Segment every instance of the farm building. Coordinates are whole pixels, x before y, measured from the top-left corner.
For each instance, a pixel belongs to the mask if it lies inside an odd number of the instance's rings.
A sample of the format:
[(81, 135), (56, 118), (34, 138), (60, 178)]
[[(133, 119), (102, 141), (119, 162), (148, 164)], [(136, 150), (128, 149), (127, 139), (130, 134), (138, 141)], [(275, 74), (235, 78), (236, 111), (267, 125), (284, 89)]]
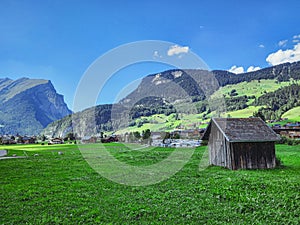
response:
[(240, 169), (258, 169), (273, 168), (276, 166), (275, 145), (275, 141), (280, 140), (280, 138), (270, 127), (266, 125), (264, 121), (259, 118), (213, 118), (210, 122), (201, 140), (208, 140), (210, 164), (220, 166), (226, 167), (233, 170)]
[(272, 129), (278, 134), (280, 134), (280, 136), (284, 136), (291, 139), (300, 139), (300, 128), (294, 128), (278, 127), (273, 127)]
[(55, 144), (63, 144), (64, 142), (64, 140), (60, 138), (54, 138), (50, 140), (48, 144), (48, 145)]

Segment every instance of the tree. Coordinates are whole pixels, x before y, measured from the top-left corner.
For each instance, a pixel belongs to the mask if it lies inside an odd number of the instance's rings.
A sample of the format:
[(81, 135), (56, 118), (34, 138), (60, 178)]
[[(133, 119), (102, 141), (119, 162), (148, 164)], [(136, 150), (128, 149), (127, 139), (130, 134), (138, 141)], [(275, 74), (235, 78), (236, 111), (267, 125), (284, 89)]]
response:
[(163, 142), (164, 144), (166, 139), (170, 139), (171, 138), (171, 134), (168, 132), (161, 132), (161, 137), (163, 140)]
[(104, 136), (104, 132), (102, 130), (100, 133), (100, 138), (103, 138)]
[(145, 140), (149, 138), (150, 138), (151, 134), (151, 133), (150, 129), (146, 129), (146, 130), (142, 132), (142, 138)]
[(176, 131), (173, 135), (173, 139), (180, 139), (180, 134), (177, 132)]
[(70, 140), (75, 140), (75, 136), (73, 132), (71, 132), (67, 134), (67, 139)]
[(43, 134), (41, 137), (41, 141), (45, 141), (46, 140), (46, 136)]
[(265, 117), (261, 111), (257, 111), (259, 112), (254, 112), (253, 115), (255, 117), (259, 117), (264, 121), (265, 121)]
[(229, 95), (232, 97), (235, 96), (239, 95), (238, 94), (236, 91), (236, 89), (232, 89)]
[(141, 137), (140, 132), (136, 131), (134, 132), (133, 133), (133, 134), (136, 139), (140, 139)]

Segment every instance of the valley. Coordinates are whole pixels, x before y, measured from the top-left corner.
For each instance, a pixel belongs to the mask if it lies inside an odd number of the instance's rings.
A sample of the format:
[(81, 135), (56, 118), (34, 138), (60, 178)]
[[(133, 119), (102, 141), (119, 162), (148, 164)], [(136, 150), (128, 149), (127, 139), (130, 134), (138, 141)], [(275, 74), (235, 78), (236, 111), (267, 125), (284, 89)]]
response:
[(70, 132), (75, 134), (79, 137), (90, 136), (97, 136), (101, 133), (110, 134), (123, 134), (136, 131), (141, 132), (148, 129), (154, 132), (170, 132), (176, 130), (204, 129), (211, 117), (242, 117), (261, 116), (271, 124), (279, 123), (283, 125), (291, 121), (299, 121), (297, 110), (300, 105), (299, 97), (300, 89), (300, 62), (282, 64), (243, 74), (234, 74), (227, 71), (216, 70), (212, 71), (198, 70), (169, 70), (145, 76), (139, 86), (118, 103), (95, 106), (72, 114), (63, 101), (63, 96), (57, 94), (51, 82), (46, 80), (38, 80), (23, 78), (16, 81), (5, 79), (0, 79), (0, 99), (3, 103), (0, 109), (0, 133), (13, 135), (20, 134), (34, 135), (41, 134), (50, 137), (64, 137)]

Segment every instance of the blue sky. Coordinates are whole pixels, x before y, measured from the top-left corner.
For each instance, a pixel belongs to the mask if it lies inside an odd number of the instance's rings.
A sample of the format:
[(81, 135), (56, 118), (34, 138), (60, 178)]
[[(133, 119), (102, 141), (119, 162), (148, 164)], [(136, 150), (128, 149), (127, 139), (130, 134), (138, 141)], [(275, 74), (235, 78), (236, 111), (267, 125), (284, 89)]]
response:
[[(193, 52), (200, 56), (210, 69), (230, 70), (236, 73), (265, 67), (283, 62), (300, 60), (299, 56), (300, 44), (300, 18), (299, 14), (300, 4), (298, 0), (277, 1), (273, 0), (258, 1), (235, 1), (231, 0), (223, 1), (166, 1), (160, 0), (140, 1), (96, 1), (62, 0), (56, 1), (0, 0), (0, 77), (7, 77), (16, 79), (21, 77), (42, 78), (51, 80), (58, 92), (64, 95), (68, 106), (72, 108), (74, 94), (77, 86), (82, 76), (92, 62), (105, 53), (121, 45), (137, 41), (148, 40), (160, 40), (175, 43), (182, 49)], [(168, 69), (168, 66), (160, 64), (153, 65), (145, 63), (144, 65), (139, 65), (126, 68), (118, 74), (107, 84), (99, 98), (97, 103), (108, 103), (113, 102), (120, 89), (142, 76)]]

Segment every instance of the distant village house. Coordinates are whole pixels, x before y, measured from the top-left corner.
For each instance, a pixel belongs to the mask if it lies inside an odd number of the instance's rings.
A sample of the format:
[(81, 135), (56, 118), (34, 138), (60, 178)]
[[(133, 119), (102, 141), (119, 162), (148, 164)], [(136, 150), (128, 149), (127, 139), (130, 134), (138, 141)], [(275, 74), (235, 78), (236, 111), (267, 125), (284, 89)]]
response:
[(64, 142), (65, 141), (61, 138), (54, 138), (50, 140), (48, 144), (63, 144)]
[(294, 139), (300, 139), (300, 123), (298, 122), (296, 123), (289, 123), (283, 126), (279, 125), (275, 125), (272, 127), (275, 132), (281, 136), (283, 136), (287, 138)]
[(96, 143), (97, 142), (97, 138), (96, 137), (86, 136), (87, 137), (83, 137), (81, 140), (81, 141), (83, 144), (92, 143)]

